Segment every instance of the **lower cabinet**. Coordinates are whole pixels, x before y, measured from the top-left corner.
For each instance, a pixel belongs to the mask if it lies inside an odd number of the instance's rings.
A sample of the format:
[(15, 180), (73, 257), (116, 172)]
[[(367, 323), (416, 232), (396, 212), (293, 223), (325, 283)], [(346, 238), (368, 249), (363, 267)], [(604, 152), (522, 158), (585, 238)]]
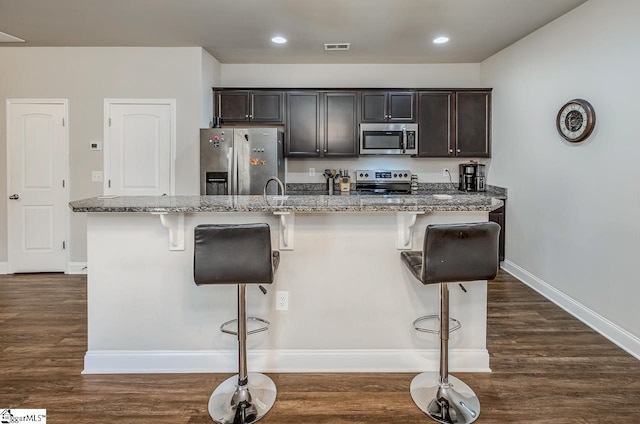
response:
[(358, 147), (358, 96), (356, 92), (336, 91), (300, 91), (298, 92), (287, 92), (287, 102), (288, 108), (286, 124), (287, 134), (285, 145), (285, 155), (289, 157), (357, 157)]
[(499, 239), (499, 260), (504, 262), (505, 256), (505, 234), (506, 228), (505, 224), (506, 206), (506, 200), (503, 200), (504, 206), (489, 213), (489, 221), (494, 222), (500, 225), (501, 229)]

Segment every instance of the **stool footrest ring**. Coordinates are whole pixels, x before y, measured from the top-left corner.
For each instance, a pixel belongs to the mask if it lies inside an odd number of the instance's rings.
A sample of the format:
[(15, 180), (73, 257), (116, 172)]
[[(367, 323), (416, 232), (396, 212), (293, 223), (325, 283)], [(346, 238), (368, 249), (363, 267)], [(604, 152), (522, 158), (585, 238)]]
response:
[[(258, 322), (264, 324), (259, 327), (249, 331), (247, 331), (247, 335), (251, 335), (257, 333), (265, 331), (269, 328), (270, 322), (262, 318), (256, 317), (247, 317), (247, 321)], [(239, 334), (235, 331), (225, 328), (231, 324), (237, 323), (238, 319), (233, 319), (223, 323), (220, 327), (220, 331), (227, 334), (235, 335)]]
[[(435, 314), (433, 315), (427, 315), (417, 318), (413, 323), (414, 328), (416, 331), (429, 333), (434, 334), (440, 334), (440, 330), (436, 329), (426, 328), (418, 325), (424, 321), (433, 320), (439, 322), (439, 315)], [(450, 328), (449, 333), (453, 332), (461, 328), (461, 324), (459, 320), (453, 318), (449, 318), (450, 322)]]

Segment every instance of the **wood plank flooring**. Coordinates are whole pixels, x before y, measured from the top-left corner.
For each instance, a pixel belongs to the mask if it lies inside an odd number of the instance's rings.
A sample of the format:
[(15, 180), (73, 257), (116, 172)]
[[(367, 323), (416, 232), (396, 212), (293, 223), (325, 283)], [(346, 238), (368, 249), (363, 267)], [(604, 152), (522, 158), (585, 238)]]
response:
[[(48, 423), (172, 423), (211, 423), (206, 407), (212, 389), (229, 375), (215, 374), (81, 375), (86, 344), (86, 277), (57, 274), (0, 275), (0, 408), (47, 408)], [(488, 325), (488, 345), (493, 373), (455, 373), (473, 388), (480, 397), (482, 410), (477, 423), (640, 423), (640, 362), (623, 351), (506, 273), (500, 272), (498, 279), (489, 284)], [(414, 374), (271, 374), (278, 388), (278, 397), (274, 407), (260, 423), (267, 424), (378, 423), (397, 424), (434, 422), (416, 408), (407, 390)]]

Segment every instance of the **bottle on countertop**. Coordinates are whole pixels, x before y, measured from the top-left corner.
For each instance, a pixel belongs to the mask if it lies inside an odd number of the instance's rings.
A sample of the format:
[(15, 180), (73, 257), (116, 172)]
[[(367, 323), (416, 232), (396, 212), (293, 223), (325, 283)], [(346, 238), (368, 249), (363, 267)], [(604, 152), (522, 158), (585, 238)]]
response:
[(411, 175), (411, 179), (410, 190), (411, 194), (415, 194), (414, 195), (418, 193), (418, 176), (417, 174), (413, 174)]

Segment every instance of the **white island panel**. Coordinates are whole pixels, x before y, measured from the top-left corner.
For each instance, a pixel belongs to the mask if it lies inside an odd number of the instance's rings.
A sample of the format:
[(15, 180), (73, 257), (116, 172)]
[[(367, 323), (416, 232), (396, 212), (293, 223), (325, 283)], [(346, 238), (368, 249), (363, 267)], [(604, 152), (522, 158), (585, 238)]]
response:
[[(280, 268), (266, 296), (251, 285), (248, 290), (248, 314), (268, 319), (272, 323), (269, 331), (248, 337), (249, 369), (266, 372), (365, 371), (437, 371), (439, 336), (413, 331), (412, 321), (421, 315), (438, 313), (438, 286), (422, 286), (402, 265), (397, 247), (397, 225), (395, 212), (296, 213), (295, 250), (281, 252)], [(278, 217), (266, 212), (246, 212), (210, 213), (185, 213), (185, 251), (167, 250), (168, 233), (157, 217), (148, 213), (88, 213), (88, 350), (85, 360), (85, 373), (138, 372), (236, 372), (236, 338), (219, 332), (219, 324), (236, 316), (236, 285), (196, 286), (193, 280), (193, 227), (202, 223), (268, 222), (271, 226), (273, 249), (278, 247)], [(465, 283), (466, 294), (455, 284), (451, 285), (451, 314), (462, 322), (462, 329), (452, 334), (450, 342), (450, 366), (453, 371), (489, 371), (489, 358), (486, 348), (486, 282)], [(432, 223), (483, 222), (488, 220), (487, 211), (456, 211), (452, 212), (428, 212), (417, 217), (413, 237), (414, 249), (420, 251), (426, 225)], [(289, 291), (289, 311), (275, 311), (275, 291)]]

